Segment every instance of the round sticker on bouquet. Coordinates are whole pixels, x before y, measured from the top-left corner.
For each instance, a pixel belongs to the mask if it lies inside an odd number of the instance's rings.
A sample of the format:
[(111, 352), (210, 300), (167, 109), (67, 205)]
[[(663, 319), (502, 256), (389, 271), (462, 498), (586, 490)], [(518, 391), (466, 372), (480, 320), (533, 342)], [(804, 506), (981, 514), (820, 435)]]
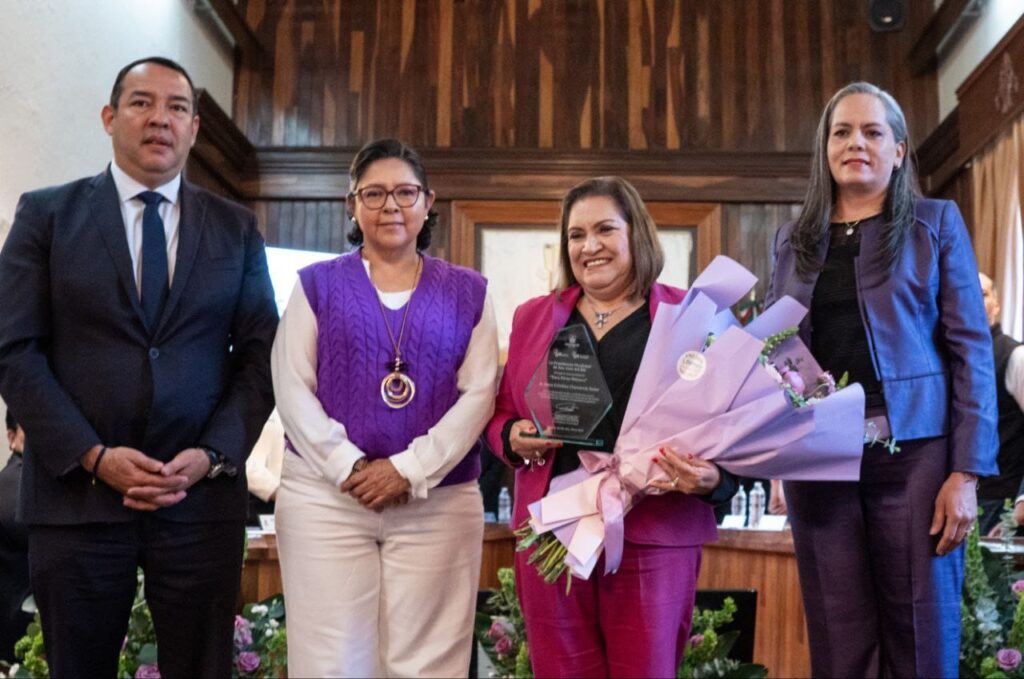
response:
[(681, 379), (689, 381), (694, 381), (700, 379), (705, 373), (707, 366), (707, 361), (705, 357), (702, 353), (695, 351), (687, 351), (682, 354), (678, 360), (677, 365), (677, 371)]

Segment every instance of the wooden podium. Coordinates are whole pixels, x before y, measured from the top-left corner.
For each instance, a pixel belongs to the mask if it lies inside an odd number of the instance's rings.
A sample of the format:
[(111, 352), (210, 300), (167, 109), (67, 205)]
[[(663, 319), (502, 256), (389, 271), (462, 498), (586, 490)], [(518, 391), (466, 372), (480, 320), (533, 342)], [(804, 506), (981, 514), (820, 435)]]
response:
[[(242, 573), (241, 588), (241, 597), (243, 602), (255, 602), (263, 600), (283, 590), (279, 566), (276, 535), (270, 534), (249, 538), (247, 555)], [(514, 552), (514, 537), (510, 529), (504, 524), (485, 524), (479, 589), (498, 589), (497, 570), (501, 567), (512, 567)]]

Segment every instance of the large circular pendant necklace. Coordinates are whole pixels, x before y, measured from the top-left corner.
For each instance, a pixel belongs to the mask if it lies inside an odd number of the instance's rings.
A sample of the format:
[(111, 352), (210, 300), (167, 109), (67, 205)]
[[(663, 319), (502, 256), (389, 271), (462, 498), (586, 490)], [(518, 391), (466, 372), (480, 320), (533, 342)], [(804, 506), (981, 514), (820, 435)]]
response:
[(394, 409), (402, 409), (411, 403), (415, 395), (415, 384), (411, 377), (407, 374), (408, 366), (401, 358), (400, 348), (403, 337), (412, 297), (419, 282), (422, 270), (422, 258), (419, 258), (413, 288), (404, 312), (397, 340), (395, 338), (379, 293), (374, 286), (385, 327), (394, 351), (394, 358), (385, 365), (390, 370), (381, 381), (380, 390), (382, 399), (387, 406)]

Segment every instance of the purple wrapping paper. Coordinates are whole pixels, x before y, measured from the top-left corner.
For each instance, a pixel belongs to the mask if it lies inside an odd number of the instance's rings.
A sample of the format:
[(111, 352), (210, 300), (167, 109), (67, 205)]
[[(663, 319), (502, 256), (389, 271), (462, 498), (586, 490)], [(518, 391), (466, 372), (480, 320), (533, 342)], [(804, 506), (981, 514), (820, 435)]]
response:
[[(552, 479), (549, 494), (529, 507), (532, 527), (538, 534), (551, 530), (567, 548), (566, 562), (574, 575), (587, 579), (603, 549), (606, 553), (606, 573), (614, 572), (621, 560), (624, 515), (647, 494), (660, 493), (649, 485), (652, 480), (667, 477), (651, 459), (657, 448), (668, 447), (706, 459), (737, 475), (792, 480), (858, 480), (864, 440), (864, 393), (857, 383), (802, 408), (793, 407), (775, 376), (758, 361), (765, 337), (798, 324), (808, 310), (789, 297), (782, 298), (747, 327), (742, 329), (730, 309), (757, 282), (755, 277), (735, 261), (720, 255), (701, 273), (680, 305), (659, 305), (613, 454), (580, 451), (581, 467), (574, 472)], [(812, 386), (822, 370), (798, 337), (792, 337), (778, 347), (772, 361), (780, 365), (785, 357), (794, 362), (806, 384)], [(684, 352), (700, 352), (704, 366), (682, 377), (676, 366)], [(715, 342), (701, 353), (708, 332), (715, 332)]]

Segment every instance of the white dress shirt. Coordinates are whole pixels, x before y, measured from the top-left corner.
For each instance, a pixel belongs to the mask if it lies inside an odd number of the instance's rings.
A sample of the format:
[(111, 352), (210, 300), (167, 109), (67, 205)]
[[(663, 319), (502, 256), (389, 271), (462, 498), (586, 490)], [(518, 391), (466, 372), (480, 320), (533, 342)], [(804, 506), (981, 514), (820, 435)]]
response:
[[(136, 198), (140, 193), (151, 190), (127, 174), (112, 160), (111, 172), (117, 191), (136, 283), (137, 291), (141, 294), (143, 226), (142, 222), (145, 205), (140, 199)], [(178, 242), (180, 215), (180, 195), (181, 175), (180, 173), (169, 182), (152, 190), (164, 196), (167, 200), (160, 204), (158, 209), (164, 225), (168, 262), (168, 288), (173, 280)]]
[(259, 438), (245, 464), (248, 488), (249, 492), (258, 497), (265, 502), (269, 502), (280, 485), (282, 464), (285, 449), (284, 431), (276, 408), (266, 422)]
[[(271, 356), (274, 389), (279, 413), (290, 440), (302, 456), (332, 484), (338, 486), (349, 476), (355, 463), (366, 454), (348, 439), (345, 426), (328, 416), (316, 395), (317, 383), (317, 321), (299, 280), (294, 288), (278, 328)], [(478, 438), (493, 413), (497, 379), (498, 355), (496, 323), (490, 292), (485, 297), (483, 312), (472, 333), (464, 359), (457, 373), (458, 400), (427, 433), (414, 439), (406, 450), (387, 458), (401, 475), (411, 483), (411, 498), (425, 499), (429, 488), (435, 487), (461, 460)], [(384, 304), (392, 309), (399, 309), (411, 298), (412, 290), (394, 293), (379, 293)], [(363, 260), (368, 272), (369, 263)]]

